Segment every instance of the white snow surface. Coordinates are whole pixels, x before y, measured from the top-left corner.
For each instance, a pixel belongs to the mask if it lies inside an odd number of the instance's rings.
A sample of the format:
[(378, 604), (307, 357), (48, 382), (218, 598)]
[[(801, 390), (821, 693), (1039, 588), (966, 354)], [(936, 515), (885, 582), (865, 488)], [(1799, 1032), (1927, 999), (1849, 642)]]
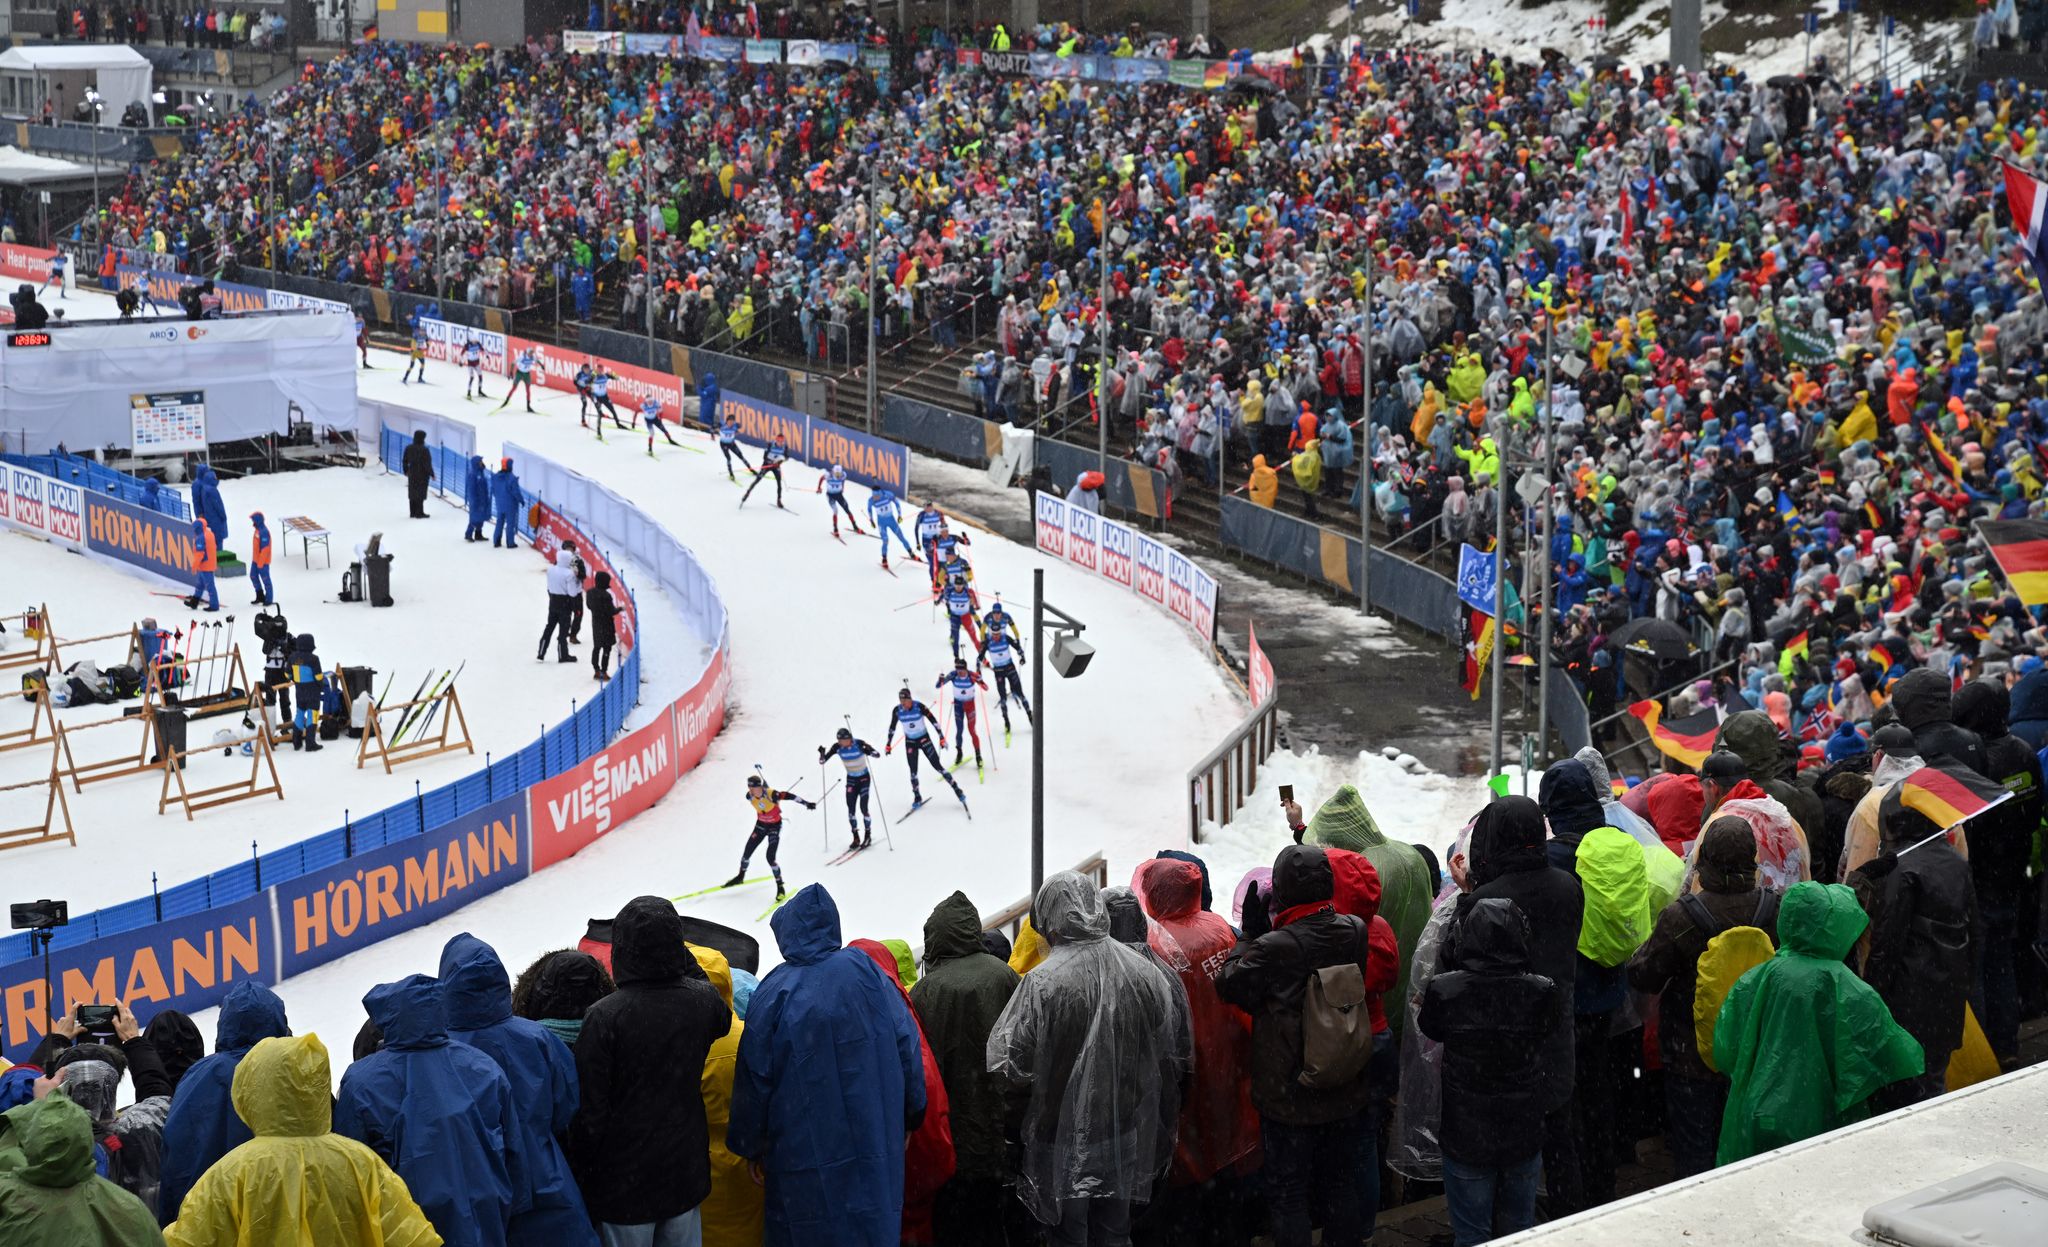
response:
[[(372, 469), (326, 469), (226, 480), (221, 488), (230, 519), (229, 548), (249, 558), (249, 512), (263, 511), (272, 530), (275, 592), (294, 634), (311, 632), (324, 668), (370, 665), (389, 705), (406, 700), (429, 678), (467, 663), (456, 686), (477, 753), (454, 752), (403, 765), (387, 776), (379, 763), (356, 767), (356, 743), (343, 736), (310, 755), (280, 745), (276, 762), (285, 800), (267, 796), (199, 812), (190, 823), (176, 805), (159, 818), (160, 771), (66, 789), (79, 844), (50, 843), (9, 850), (1, 870), (61, 875), (45, 892), (65, 898), (78, 913), (149, 895), (153, 871), (164, 890), (250, 857), (252, 840), (264, 853), (343, 825), (344, 813), (359, 818), (482, 768), (487, 750), (501, 757), (528, 745), (596, 687), (587, 664), (535, 663), (532, 648), (545, 617), (544, 562), (527, 548), (515, 553), (463, 542), (460, 509), (430, 497), (428, 521), (407, 520), (403, 480)], [(46, 602), (60, 642), (122, 630), (148, 616), (164, 629), (184, 632), (194, 619), (222, 625), (202, 639), (173, 642), (189, 656), (225, 649), (229, 618), (248, 678), (260, 683), (263, 668), (249, 578), (221, 579), (219, 613), (196, 613), (149, 581), (11, 530), (0, 530), (0, 557), (11, 602)], [(393, 608), (337, 601), (342, 572), (357, 545), (379, 530), (392, 561)], [(72, 734), (72, 754), (85, 765), (137, 750), (144, 736), (139, 723), (121, 723)], [(658, 594), (642, 596), (653, 629), (648, 654), (677, 654), (691, 644), (686, 626)], [(246, 778), (250, 760), (206, 749), (188, 760), (187, 785), (202, 788)], [(289, 515), (308, 515), (330, 529), (333, 565), (314, 552), (309, 570), (297, 539), (284, 557), (281, 520)], [(0, 785), (46, 773), (51, 751), (40, 745), (0, 754)], [(21, 825), (42, 814), (43, 789), (0, 794), (0, 825)], [(197, 749), (223, 731), (243, 737), (240, 714), (194, 720), (187, 747)], [(59, 650), (66, 665), (86, 658), (107, 666), (124, 660), (120, 639)], [(66, 728), (119, 716), (132, 702), (59, 709)], [(31, 707), (16, 697), (0, 701), (0, 731), (26, 727)], [(207, 663), (195, 669), (195, 689), (227, 663)]]
[[(905, 682), (954, 728), (935, 680), (952, 665), (943, 614), (933, 614), (921, 570), (895, 562), (899, 576), (881, 571), (873, 536), (833, 541), (816, 471), (793, 463), (784, 473), (789, 513), (776, 511), (767, 483), (742, 510), (706, 435), (678, 432), (694, 453), (657, 443), (659, 458), (647, 458), (645, 438), (614, 431), (605, 446), (577, 427), (575, 396), (536, 391), (537, 416), (462, 399), (460, 372), (437, 362), (429, 386), (399, 385), (403, 356), (374, 350), (361, 394), (442, 412), (478, 425), (478, 451), (495, 464), (500, 441), (513, 441), (606, 483), (665, 524), (711, 571), (732, 614), (732, 712), (704, 762), (657, 805), (574, 858), (437, 921), (280, 984), (296, 1032), (317, 1031), (341, 1050), (364, 1020), (359, 1000), (373, 984), (435, 969), (447, 938), (466, 929), (496, 946), (513, 975), (545, 951), (575, 945), (590, 917), (608, 917), (636, 894), (672, 896), (717, 884), (731, 875), (754, 818), (743, 798), (744, 778), (758, 763), (776, 785), (815, 800), (821, 787), (816, 752), (850, 714), (856, 735), (881, 746), (896, 689)], [(1099, 656), (1082, 678), (1063, 682), (1047, 671), (1047, 870), (1063, 869), (1103, 850), (1115, 879), (1160, 849), (1186, 845), (1185, 771), (1244, 715), (1240, 694), (1212, 655), (1168, 616), (1115, 585), (987, 533), (970, 530), (970, 555), (984, 607), (996, 591), (1029, 630), (1032, 568), (1046, 566), (1047, 599), (1085, 622)], [(787, 802), (780, 860), (792, 892), (813, 880), (827, 884), (842, 914), (844, 936), (921, 938), (929, 909), (957, 887), (987, 913), (1024, 897), (1029, 885), (1029, 728), (1012, 707), (1016, 731), (1008, 747), (982, 733), (991, 768), (978, 784), (971, 759), (959, 773), (974, 819), (926, 769), (926, 808), (900, 822), (911, 801), (901, 750), (877, 762), (875, 848), (840, 866), (823, 865), (846, 844), (844, 799), (835, 788), (816, 814)], [(638, 577), (650, 672), (642, 712), (672, 702), (698, 668), (698, 647), (651, 624), (668, 610)], [(753, 933), (762, 943), (764, 970), (779, 960), (765, 914), (773, 892), (764, 882), (683, 902), (685, 911)], [(512, 675), (545, 679), (557, 669), (526, 656), (541, 616), (524, 604), (505, 621)], [(485, 659), (475, 628), (495, 632), (494, 612), (474, 609), (466, 683), (508, 670)], [(402, 499), (395, 478), (376, 490), (376, 506), (390, 509)], [(867, 490), (848, 489), (863, 518)], [(841, 772), (836, 761), (823, 771), (829, 787)], [(748, 874), (768, 874), (758, 851)], [(211, 1035), (213, 1010), (195, 1019)], [(983, 719), (998, 718), (988, 696)]]

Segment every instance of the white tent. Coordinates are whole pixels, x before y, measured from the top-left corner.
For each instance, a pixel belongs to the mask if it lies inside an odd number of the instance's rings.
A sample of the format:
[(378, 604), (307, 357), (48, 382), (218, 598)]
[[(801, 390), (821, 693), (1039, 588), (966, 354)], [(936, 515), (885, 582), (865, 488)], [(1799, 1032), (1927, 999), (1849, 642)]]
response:
[(102, 125), (116, 125), (130, 103), (139, 102), (148, 108), (152, 87), (152, 65), (143, 55), (124, 45), (34, 45), (14, 47), (0, 53), (0, 76), (35, 84), (32, 91), (15, 90), (12, 94), (17, 101), (35, 100), (37, 109), (45, 95), (54, 98), (59, 119), (68, 119), (70, 110), (88, 85), (95, 86), (105, 103), (100, 118)]

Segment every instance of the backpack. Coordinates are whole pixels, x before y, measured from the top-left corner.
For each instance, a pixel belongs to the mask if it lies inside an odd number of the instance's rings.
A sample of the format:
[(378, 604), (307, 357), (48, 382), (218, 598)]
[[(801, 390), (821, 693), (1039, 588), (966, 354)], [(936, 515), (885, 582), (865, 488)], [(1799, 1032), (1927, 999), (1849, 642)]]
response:
[(1336, 1089), (1350, 1085), (1362, 1075), (1373, 1051), (1373, 1038), (1363, 971), (1354, 961), (1315, 969), (1307, 978), (1302, 1008), (1302, 1067), (1297, 1079), (1302, 1086), (1314, 1089)]
[(1713, 1035), (1721, 1008), (1734, 983), (1750, 970), (1774, 957), (1776, 949), (1766, 929), (1774, 924), (1781, 897), (1774, 891), (1764, 890), (1750, 924), (1722, 927), (1696, 892), (1685, 894), (1679, 901), (1688, 917), (1709, 939), (1696, 964), (1693, 1013), (1695, 1046), (1706, 1068), (1719, 1072), (1713, 1053)]

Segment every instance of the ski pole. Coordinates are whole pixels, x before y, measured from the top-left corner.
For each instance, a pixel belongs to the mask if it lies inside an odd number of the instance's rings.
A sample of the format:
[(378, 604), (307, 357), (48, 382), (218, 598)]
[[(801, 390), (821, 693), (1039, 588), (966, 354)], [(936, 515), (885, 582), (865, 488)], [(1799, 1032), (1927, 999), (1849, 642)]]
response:
[[(829, 855), (830, 850), (829, 835), (829, 817), (821, 800), (819, 804), (819, 810), (821, 818), (821, 851)], [(822, 757), (819, 764), (821, 789), (823, 784), (826, 764)]]

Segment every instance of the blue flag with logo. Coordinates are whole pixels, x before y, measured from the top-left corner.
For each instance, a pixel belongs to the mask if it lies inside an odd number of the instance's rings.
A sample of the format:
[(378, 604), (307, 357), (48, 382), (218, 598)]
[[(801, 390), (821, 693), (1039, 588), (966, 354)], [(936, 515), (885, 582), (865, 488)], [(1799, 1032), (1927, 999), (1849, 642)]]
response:
[(1500, 561), (1494, 554), (1481, 552), (1468, 544), (1461, 544), (1457, 579), (1457, 590), (1460, 600), (1481, 613), (1492, 616), (1494, 612)]

